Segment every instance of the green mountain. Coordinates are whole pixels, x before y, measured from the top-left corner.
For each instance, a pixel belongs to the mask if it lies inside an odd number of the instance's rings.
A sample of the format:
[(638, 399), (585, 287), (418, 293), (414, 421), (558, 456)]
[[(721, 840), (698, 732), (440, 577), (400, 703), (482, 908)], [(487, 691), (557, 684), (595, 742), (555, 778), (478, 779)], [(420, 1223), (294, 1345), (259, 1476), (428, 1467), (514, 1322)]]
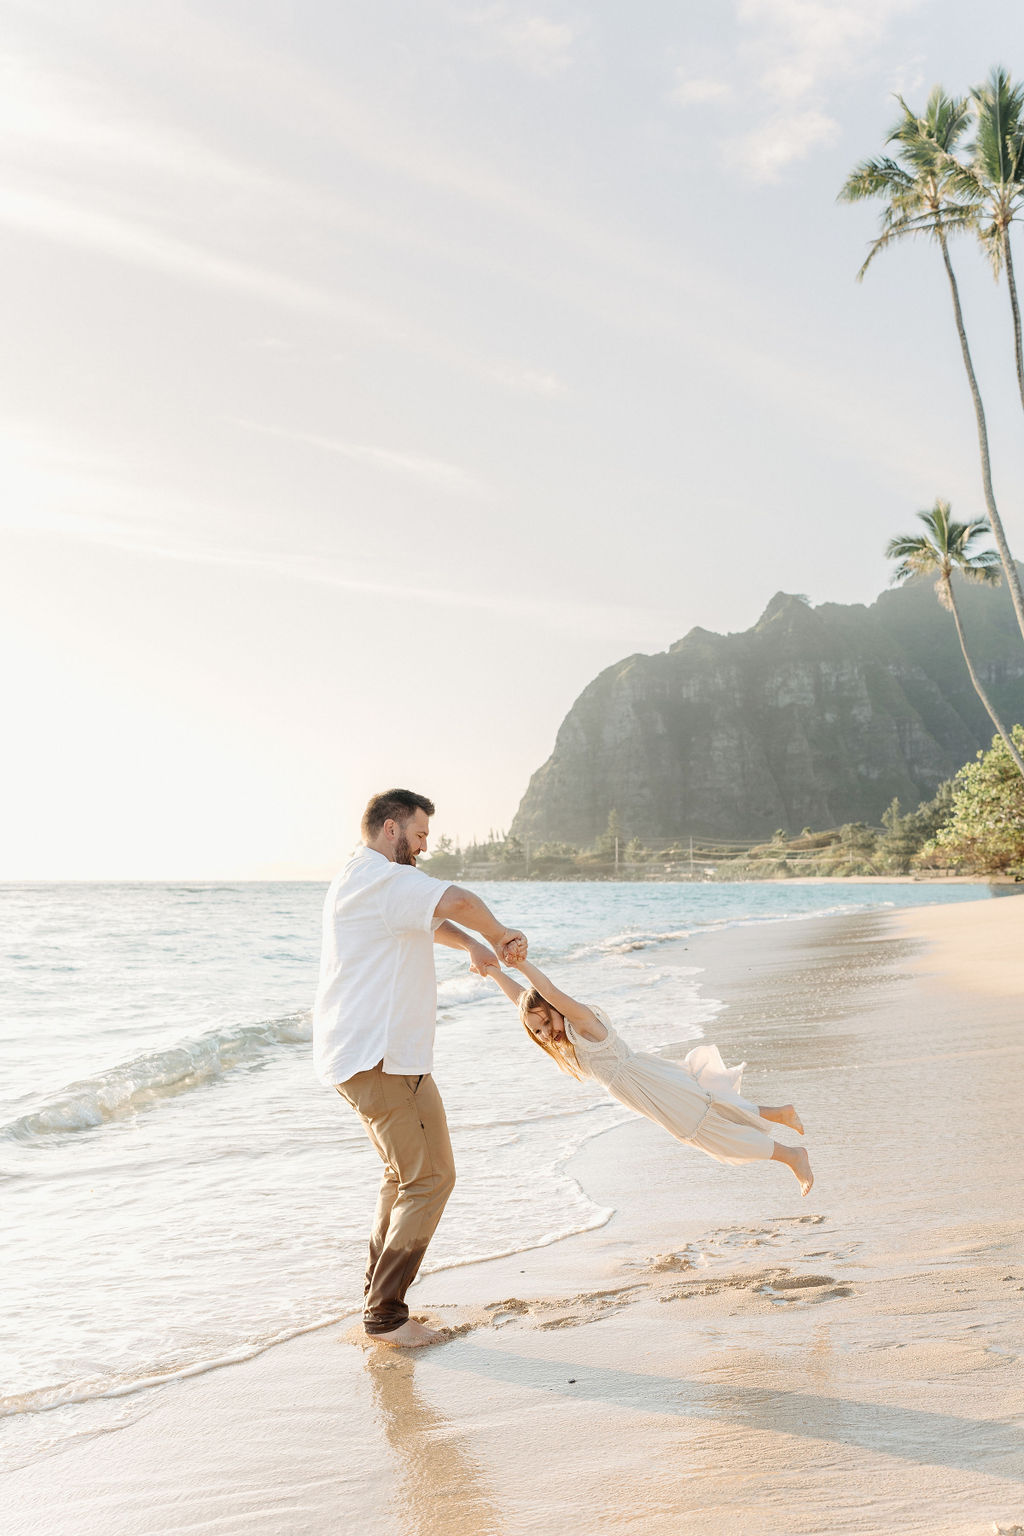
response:
[[(533, 776), (509, 831), (523, 838), (593, 844), (615, 809), (625, 838), (761, 838), (781, 827), (793, 835), (805, 826), (823, 828), (859, 820), (876, 826), (893, 797), (912, 809), (993, 737), (993, 727), (970, 685), (950, 615), (939, 608), (930, 580), (921, 580), (882, 595), (870, 606), (826, 603), (814, 608), (800, 597), (778, 592), (752, 630), (722, 636), (697, 627), (661, 655), (633, 655), (603, 671), (579, 696), (560, 727), (551, 757)], [(1024, 721), (1024, 648), (1006, 591), (969, 586), (958, 579), (957, 594), (977, 671), (1005, 722)]]

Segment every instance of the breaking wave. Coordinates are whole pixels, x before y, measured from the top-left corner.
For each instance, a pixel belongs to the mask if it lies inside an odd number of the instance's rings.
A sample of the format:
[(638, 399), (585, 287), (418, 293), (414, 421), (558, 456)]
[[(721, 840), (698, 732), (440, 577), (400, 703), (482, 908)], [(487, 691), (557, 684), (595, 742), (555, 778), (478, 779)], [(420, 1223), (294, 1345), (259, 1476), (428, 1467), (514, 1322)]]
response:
[(150, 1108), (162, 1099), (188, 1091), (237, 1068), (251, 1066), (283, 1045), (306, 1043), (311, 1039), (311, 1014), (305, 1011), (254, 1024), (216, 1030), (160, 1051), (140, 1055), (89, 1078), (72, 1083), (0, 1130), (3, 1136), (22, 1141), (81, 1132)]

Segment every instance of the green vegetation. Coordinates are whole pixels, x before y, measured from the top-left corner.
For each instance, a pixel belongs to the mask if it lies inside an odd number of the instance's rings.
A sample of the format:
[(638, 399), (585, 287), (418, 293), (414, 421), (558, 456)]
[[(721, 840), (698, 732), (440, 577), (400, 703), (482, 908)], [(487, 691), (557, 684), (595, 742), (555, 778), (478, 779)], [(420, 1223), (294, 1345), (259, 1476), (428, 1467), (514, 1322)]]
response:
[[(793, 838), (780, 828), (764, 843), (696, 839), (664, 845), (619, 837), (618, 861), (605, 833), (592, 848), (580, 848), (565, 842), (548, 842), (531, 847), (519, 838), (491, 833), (488, 839), (457, 850), (444, 838), (432, 858), (420, 862), (432, 875), (473, 880), (522, 880), (728, 881), (791, 878), (905, 875), (916, 870), (970, 873), (1005, 867), (990, 863), (973, 865), (969, 852), (940, 841), (954, 809), (955, 783), (943, 783), (935, 797), (905, 815), (894, 798), (877, 829), (858, 822), (819, 832), (806, 828)], [(1007, 817), (1017, 814), (1024, 826), (1024, 782), (1017, 778), (1022, 800), (1018, 813), (1008, 808)], [(1013, 766), (1003, 747), (1003, 761)]]
[[(923, 847), (917, 861), (919, 868), (950, 867), (985, 873), (1011, 873), (1024, 877), (1024, 783), (1002, 739), (995, 736), (990, 750), (977, 753), (977, 759), (961, 768), (950, 785), (950, 812), (941, 825)], [(1017, 746), (1024, 749), (1024, 727), (1017, 725), (1013, 732)]]

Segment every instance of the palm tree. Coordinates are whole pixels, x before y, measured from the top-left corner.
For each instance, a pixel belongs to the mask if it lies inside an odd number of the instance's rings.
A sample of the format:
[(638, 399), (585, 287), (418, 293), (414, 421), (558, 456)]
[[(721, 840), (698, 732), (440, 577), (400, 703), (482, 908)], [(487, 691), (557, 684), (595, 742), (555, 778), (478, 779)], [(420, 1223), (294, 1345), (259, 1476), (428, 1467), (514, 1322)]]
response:
[(973, 687), (1008, 749), (1020, 773), (1024, 777), (1024, 761), (1010, 733), (999, 718), (978, 677), (969, 655), (952, 582), (953, 571), (959, 571), (965, 580), (993, 585), (1000, 581), (999, 558), (994, 550), (975, 551), (973, 547), (980, 538), (990, 533), (989, 525), (982, 519), (962, 523), (951, 520), (949, 503), (938, 499), (932, 510), (920, 512), (918, 516), (927, 533), (901, 535), (891, 540), (886, 549), (886, 557), (900, 562), (891, 578), (898, 584), (916, 575), (936, 575), (935, 588), (940, 604), (953, 614), (961, 649)]
[(997, 278), (1006, 273), (1013, 322), (1017, 376), (1021, 403), (1024, 408), (1024, 353), (1020, 310), (1010, 240), (1010, 227), (1024, 206), (1024, 87), (1015, 85), (1006, 69), (995, 68), (984, 85), (971, 90), (977, 113), (977, 132), (967, 161), (951, 171), (950, 183), (958, 196), (977, 205), (979, 216), (977, 234)]
[(1008, 545), (995, 498), (992, 479), (986, 418), (966, 334), (958, 287), (948, 248), (949, 234), (979, 227), (978, 196), (956, 155), (971, 122), (968, 98), (949, 98), (940, 87), (933, 88), (920, 118), (897, 96), (903, 115), (886, 140), (899, 145), (896, 159), (884, 156), (856, 165), (839, 194), (840, 201), (853, 202), (875, 197), (883, 201), (882, 228), (857, 276), (860, 281), (876, 255), (897, 240), (924, 234), (939, 246), (950, 289), (956, 327), (975, 412), (985, 504), (1022, 637), (1024, 633), (1024, 602), (1019, 573)]

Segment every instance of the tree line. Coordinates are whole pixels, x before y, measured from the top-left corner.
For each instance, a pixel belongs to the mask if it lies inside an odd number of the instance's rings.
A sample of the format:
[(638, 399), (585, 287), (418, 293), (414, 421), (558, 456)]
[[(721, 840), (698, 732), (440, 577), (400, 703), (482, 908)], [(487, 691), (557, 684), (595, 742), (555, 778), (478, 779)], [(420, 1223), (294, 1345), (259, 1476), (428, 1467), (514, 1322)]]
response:
[[(660, 840), (625, 836), (617, 810), (610, 813), (605, 831), (588, 846), (556, 840), (535, 840), (494, 831), (463, 846), (444, 836), (423, 867), (444, 879), (509, 880), (759, 880), (776, 878), (929, 875), (963, 871), (984, 874), (1024, 873), (1024, 782), (999, 737), (991, 748), (966, 765), (929, 800), (906, 812), (894, 798), (875, 828), (860, 821), (818, 831), (806, 826), (793, 837), (780, 827), (767, 840), (695, 838)], [(1018, 745), (1024, 748), (1024, 726), (1014, 727)]]

